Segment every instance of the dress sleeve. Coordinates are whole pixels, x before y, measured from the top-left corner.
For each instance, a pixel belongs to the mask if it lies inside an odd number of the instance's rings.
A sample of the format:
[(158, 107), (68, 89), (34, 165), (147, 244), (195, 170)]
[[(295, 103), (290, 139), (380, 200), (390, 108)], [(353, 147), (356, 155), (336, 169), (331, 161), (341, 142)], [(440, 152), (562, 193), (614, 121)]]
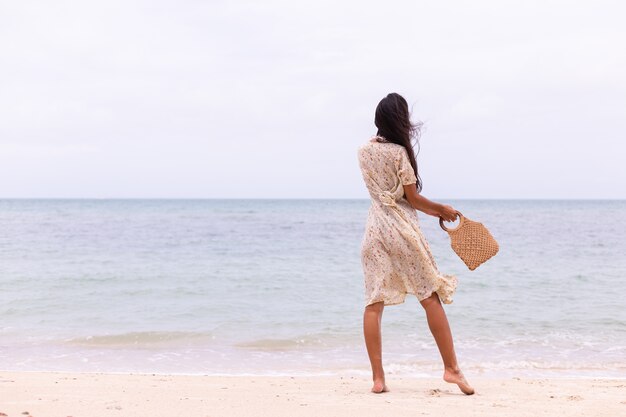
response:
[(406, 185), (418, 182), (417, 181), (414, 170), (410, 162), (406, 148), (402, 147), (400, 151), (400, 156), (398, 166), (398, 176), (402, 184), (402, 185)]

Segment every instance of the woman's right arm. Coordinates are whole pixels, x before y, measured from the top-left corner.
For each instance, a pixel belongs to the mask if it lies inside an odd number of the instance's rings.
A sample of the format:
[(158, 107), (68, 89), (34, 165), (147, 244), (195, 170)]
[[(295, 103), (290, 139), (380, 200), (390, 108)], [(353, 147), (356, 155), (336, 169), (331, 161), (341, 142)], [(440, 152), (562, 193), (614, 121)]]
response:
[(455, 209), (451, 206), (442, 204), (432, 201), (418, 193), (417, 192), (416, 183), (403, 185), (406, 199), (411, 205), (415, 209), (436, 217), (441, 217), (446, 221), (454, 221), (458, 216)]

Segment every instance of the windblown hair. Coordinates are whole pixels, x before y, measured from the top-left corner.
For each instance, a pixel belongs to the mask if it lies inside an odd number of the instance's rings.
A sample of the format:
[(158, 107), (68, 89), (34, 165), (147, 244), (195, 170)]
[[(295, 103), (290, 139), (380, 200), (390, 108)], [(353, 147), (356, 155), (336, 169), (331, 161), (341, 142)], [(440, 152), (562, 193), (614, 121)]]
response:
[(414, 140), (418, 146), (418, 154), (419, 152), (419, 140), (422, 124), (421, 122), (411, 122), (407, 101), (400, 95), (396, 93), (390, 93), (378, 103), (375, 113), (375, 124), (378, 129), (377, 134), (383, 137), (389, 141), (400, 145), (406, 148), (411, 164), (414, 170), (417, 181), (416, 185), (418, 193), (422, 191), (422, 182), (419, 175), (412, 141)]

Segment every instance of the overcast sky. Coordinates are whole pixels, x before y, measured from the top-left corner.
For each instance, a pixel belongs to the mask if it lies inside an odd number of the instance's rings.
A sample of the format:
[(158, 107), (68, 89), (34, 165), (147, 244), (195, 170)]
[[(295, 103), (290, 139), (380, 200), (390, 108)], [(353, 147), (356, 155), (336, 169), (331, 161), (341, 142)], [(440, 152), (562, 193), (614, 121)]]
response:
[(412, 106), (414, 119), (425, 122), (418, 161), (425, 195), (432, 198), (626, 198), (626, 3), (618, 1), (305, 1), (114, 1), (0, 1), (0, 197), (30, 197), (367, 198), (355, 149), (375, 133), (373, 114), (378, 101), (391, 91), (402, 94)]

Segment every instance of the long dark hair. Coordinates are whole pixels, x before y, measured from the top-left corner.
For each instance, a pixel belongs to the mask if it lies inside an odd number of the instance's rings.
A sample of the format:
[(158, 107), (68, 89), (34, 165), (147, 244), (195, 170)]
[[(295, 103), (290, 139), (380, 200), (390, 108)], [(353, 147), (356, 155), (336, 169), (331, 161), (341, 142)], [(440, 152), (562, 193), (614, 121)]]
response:
[(418, 146), (418, 154), (419, 152), (419, 137), (421, 132), (422, 122), (411, 122), (407, 101), (400, 95), (396, 93), (390, 93), (378, 103), (375, 113), (375, 124), (378, 129), (377, 134), (394, 143), (401, 145), (406, 148), (409, 158), (417, 179), (416, 185), (418, 193), (422, 191), (422, 182), (419, 175), (412, 141), (414, 140)]

